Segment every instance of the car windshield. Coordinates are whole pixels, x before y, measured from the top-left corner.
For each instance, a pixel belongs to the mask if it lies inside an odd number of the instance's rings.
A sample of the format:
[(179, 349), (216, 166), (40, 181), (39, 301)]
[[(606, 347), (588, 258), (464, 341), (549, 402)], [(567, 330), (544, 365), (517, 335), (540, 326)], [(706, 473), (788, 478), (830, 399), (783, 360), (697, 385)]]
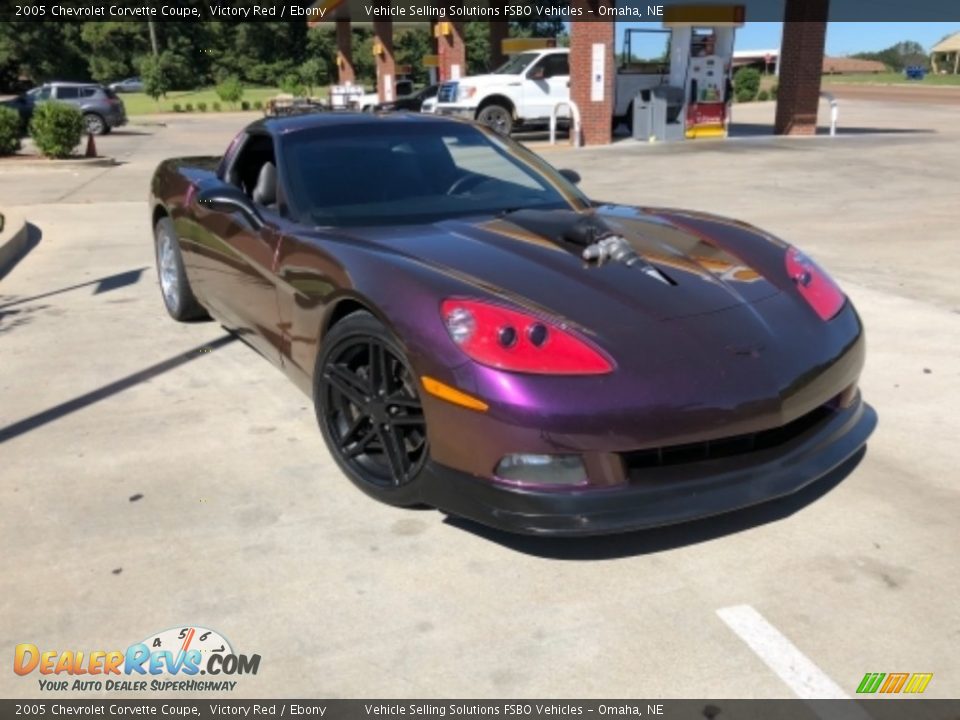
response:
[(493, 74), (520, 74), (540, 56), (536, 53), (521, 53), (511, 57), (508, 61), (494, 71)]
[(283, 151), (285, 186), (291, 211), (303, 222), (320, 226), (370, 226), (426, 223), (477, 214), (499, 214), (518, 208), (581, 209), (589, 203), (579, 191), (550, 166), (514, 142), (465, 124), (422, 122), (415, 123), (375, 122), (296, 132), (283, 139)]

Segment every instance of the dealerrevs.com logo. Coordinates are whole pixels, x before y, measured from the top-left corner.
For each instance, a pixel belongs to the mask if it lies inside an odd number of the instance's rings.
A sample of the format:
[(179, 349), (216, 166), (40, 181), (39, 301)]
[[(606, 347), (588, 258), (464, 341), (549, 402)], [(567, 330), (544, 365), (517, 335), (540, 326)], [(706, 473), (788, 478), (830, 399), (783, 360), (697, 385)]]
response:
[[(17, 644), (14, 654), (14, 672), (22, 677), (38, 673), (39, 689), (45, 691), (233, 691), (238, 682), (227, 677), (257, 673), (261, 658), (259, 654), (246, 655), (235, 653), (227, 640), (217, 632), (203, 627), (183, 627), (169, 629), (151, 636), (122, 650), (43, 650), (30, 643)], [(64, 676), (74, 676), (72, 680)]]

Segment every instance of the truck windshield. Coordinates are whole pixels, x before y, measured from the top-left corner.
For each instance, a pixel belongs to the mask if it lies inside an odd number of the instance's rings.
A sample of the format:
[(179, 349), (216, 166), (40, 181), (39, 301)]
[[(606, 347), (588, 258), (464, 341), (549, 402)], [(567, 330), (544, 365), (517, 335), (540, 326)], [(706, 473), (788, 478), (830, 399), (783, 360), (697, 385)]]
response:
[(286, 192), (292, 212), (303, 223), (321, 226), (375, 226), (430, 223), (471, 215), (495, 215), (518, 208), (583, 209), (589, 201), (554, 169), (517, 144), (466, 124), (423, 122), (416, 123), (380, 121), (303, 130), (289, 135), (282, 143)]
[(497, 69), (493, 71), (493, 74), (520, 74), (540, 56), (536, 53), (521, 53), (511, 57), (509, 60)]

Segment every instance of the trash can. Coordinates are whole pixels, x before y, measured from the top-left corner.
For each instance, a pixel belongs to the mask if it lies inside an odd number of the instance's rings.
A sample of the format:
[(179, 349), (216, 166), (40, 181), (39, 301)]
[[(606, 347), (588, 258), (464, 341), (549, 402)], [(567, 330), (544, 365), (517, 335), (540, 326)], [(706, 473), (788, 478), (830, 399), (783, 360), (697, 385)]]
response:
[(652, 93), (649, 89), (640, 91), (635, 97), (633, 103), (633, 111), (632, 128), (634, 140), (649, 141), (652, 137), (656, 137), (654, 130), (653, 107)]
[(683, 89), (671, 86), (660, 86), (650, 89), (643, 90), (634, 98), (633, 131), (633, 138), (649, 142), (652, 138), (658, 141), (680, 140), (686, 136), (683, 118)]

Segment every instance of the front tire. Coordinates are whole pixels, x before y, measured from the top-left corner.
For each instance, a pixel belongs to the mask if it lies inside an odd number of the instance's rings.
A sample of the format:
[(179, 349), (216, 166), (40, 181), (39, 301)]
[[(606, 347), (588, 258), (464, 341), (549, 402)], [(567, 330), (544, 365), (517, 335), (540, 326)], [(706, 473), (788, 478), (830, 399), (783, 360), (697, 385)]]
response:
[(169, 217), (164, 217), (158, 221), (155, 227), (155, 252), (161, 292), (165, 307), (172, 318), (182, 322), (199, 319), (204, 319), (208, 316), (205, 310), (195, 298), (185, 272), (179, 245), (174, 226)]
[(509, 136), (513, 129), (513, 117), (511, 111), (502, 105), (498, 104), (490, 104), (483, 108), (477, 115), (477, 121), (482, 124), (486, 125), (498, 133), (505, 136)]
[(339, 321), (325, 336), (314, 374), (314, 399), (316, 414), (325, 443), (339, 466), (351, 481), (363, 492), (386, 504), (407, 507), (420, 504), (423, 469), (429, 455), (426, 427), (418, 391), (419, 381), (407, 361), (402, 346), (383, 324), (367, 312), (356, 312)]

